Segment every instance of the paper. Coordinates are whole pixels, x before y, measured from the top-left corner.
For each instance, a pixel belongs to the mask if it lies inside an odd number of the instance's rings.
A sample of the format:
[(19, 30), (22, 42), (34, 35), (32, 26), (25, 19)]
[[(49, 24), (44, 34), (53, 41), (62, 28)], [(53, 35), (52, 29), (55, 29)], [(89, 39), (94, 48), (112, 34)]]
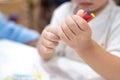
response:
[(49, 73), (50, 80), (105, 80), (101, 77), (88, 66), (88, 65), (81, 63), (68, 59), (64, 57), (59, 58), (61, 57), (58, 58), (54, 58), (54, 59), (50, 61), (45, 63), (44, 66), (44, 67), (47, 72), (48, 73)]
[[(37, 80), (49, 80), (49, 76), (48, 75), (42, 67), (41, 65), (41, 61), (36, 49), (32, 47), (18, 43), (12, 41), (6, 40), (0, 40), (0, 80), (11, 80), (12, 77), (12, 79), (13, 80), (14, 80), (13, 78), (17, 78), (21, 80), (34, 80), (32, 79)], [(16, 80), (18, 79), (15, 79)]]

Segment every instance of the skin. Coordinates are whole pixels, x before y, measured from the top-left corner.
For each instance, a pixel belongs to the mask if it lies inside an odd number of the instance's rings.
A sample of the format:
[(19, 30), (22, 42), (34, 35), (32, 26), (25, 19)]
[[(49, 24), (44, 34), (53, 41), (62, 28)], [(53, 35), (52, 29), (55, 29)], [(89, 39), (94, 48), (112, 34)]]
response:
[(25, 43), (28, 45), (34, 47), (36, 47), (38, 40), (39, 39), (32, 41), (33, 42)]
[(48, 27), (44, 29), (39, 40), (37, 44), (38, 52), (39, 52), (41, 57), (45, 60), (47, 60), (51, 59), (51, 58), (54, 54), (55, 48), (58, 46), (60, 38), (59, 37), (57, 31), (57, 29), (53, 28), (48, 26)]
[[(40, 54), (43, 58), (45, 60), (49, 60), (54, 55), (55, 49), (59, 43), (59, 39), (60, 40), (64, 41), (67, 45), (74, 49), (83, 60), (98, 73), (103, 77), (108, 80), (120, 80), (120, 75), (119, 77), (120, 71), (120, 58), (119, 58), (116, 56), (111, 55), (110, 53), (106, 51), (93, 40), (92, 40), (91, 36), (92, 32), (87, 22), (82, 18), (79, 16), (82, 16), (83, 12), (83, 11), (80, 10), (76, 15), (68, 16), (64, 22), (56, 29), (57, 28), (48, 27), (45, 29), (44, 30), (38, 43), (37, 47)], [(89, 10), (94, 10), (95, 12), (95, 9), (91, 9)], [(105, 1), (107, 0), (103, 0), (103, 2)], [(75, 0), (78, 1), (80, 0)], [(101, 0), (96, 0), (99, 1)], [(59, 29), (59, 34), (58, 32)], [(81, 45), (78, 45), (79, 44)]]

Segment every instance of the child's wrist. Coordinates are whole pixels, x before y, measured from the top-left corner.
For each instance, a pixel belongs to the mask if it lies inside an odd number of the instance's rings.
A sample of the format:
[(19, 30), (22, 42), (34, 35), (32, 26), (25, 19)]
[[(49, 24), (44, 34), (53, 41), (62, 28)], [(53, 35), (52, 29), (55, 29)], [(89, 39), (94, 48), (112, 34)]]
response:
[(89, 42), (85, 48), (80, 49), (76, 49), (76, 52), (80, 55), (89, 54), (94, 52), (95, 50), (94, 41), (92, 40), (90, 41)]

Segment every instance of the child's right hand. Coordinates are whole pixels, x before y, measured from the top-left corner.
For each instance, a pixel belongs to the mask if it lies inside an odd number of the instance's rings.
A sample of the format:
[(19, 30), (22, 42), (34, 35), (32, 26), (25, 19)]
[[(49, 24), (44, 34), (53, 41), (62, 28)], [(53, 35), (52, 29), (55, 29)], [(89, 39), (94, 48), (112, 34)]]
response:
[(51, 58), (52, 57), (56, 47), (58, 44), (60, 39), (58, 35), (57, 34), (57, 29), (53, 27), (48, 27), (46, 28), (45, 28), (40, 37), (40, 41), (39, 39), (37, 46), (39, 53), (41, 56), (42, 58), (43, 56), (43, 59), (47, 60)]
[(66, 19), (59, 28), (59, 35), (60, 39), (64, 41), (67, 45), (74, 49), (75, 51), (79, 53), (83, 53), (86, 52), (87, 49), (89, 51), (91, 48), (92, 44), (92, 40), (91, 35), (92, 35), (92, 31), (90, 27), (87, 22), (87, 19), (85, 19), (81, 16), (84, 15), (83, 9), (81, 12), (81, 10), (75, 15), (73, 15), (66, 18)]

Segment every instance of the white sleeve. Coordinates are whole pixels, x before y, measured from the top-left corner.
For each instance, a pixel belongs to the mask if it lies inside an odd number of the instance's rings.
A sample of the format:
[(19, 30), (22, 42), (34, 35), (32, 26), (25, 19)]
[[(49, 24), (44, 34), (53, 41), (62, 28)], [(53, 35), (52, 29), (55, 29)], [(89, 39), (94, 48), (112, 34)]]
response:
[(56, 27), (59, 25), (59, 19), (57, 13), (56, 15), (56, 10), (53, 14), (50, 24), (51, 26)]
[(65, 19), (67, 16), (68, 15), (70, 15), (72, 11), (71, 9), (73, 4), (71, 2), (67, 2), (63, 4), (56, 9), (53, 14), (50, 24), (52, 26), (57, 26), (61, 24)]
[(56, 26), (56, 27), (60, 25), (65, 18), (64, 17), (65, 11), (62, 15), (63, 10), (64, 11), (61, 7), (63, 6), (58, 7), (56, 10), (55, 10), (51, 19), (50, 25), (54, 27)]
[(107, 51), (108, 51), (112, 54), (116, 56), (119, 56), (120, 58), (120, 19), (119, 21), (120, 16), (117, 16), (117, 18), (113, 24), (110, 30), (110, 31), (107, 42), (107, 48), (106, 46)]

